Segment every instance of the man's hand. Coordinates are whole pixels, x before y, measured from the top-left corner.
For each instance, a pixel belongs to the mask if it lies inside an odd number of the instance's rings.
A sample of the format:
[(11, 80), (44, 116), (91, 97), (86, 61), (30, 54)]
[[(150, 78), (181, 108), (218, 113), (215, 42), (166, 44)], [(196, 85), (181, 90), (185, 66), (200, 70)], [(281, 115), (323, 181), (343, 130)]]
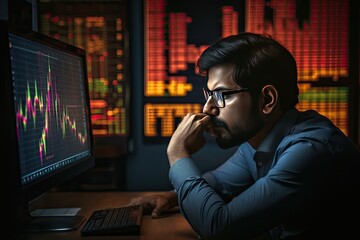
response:
[(210, 121), (210, 116), (202, 113), (198, 113), (196, 114), (192, 113), (188, 113), (183, 119), (180, 123), (172, 136), (167, 149), (168, 159), (171, 166), (174, 163), (179, 159), (185, 157), (190, 157), (190, 155), (198, 151), (203, 147), (205, 143), (205, 139), (203, 135), (204, 131), (206, 127)]
[(175, 192), (165, 192), (167, 193), (163, 193), (147, 195), (136, 198), (131, 199), (129, 205), (141, 205), (145, 214), (151, 214), (152, 218), (157, 218), (162, 217), (163, 213), (170, 212), (173, 208), (177, 206), (177, 197)]

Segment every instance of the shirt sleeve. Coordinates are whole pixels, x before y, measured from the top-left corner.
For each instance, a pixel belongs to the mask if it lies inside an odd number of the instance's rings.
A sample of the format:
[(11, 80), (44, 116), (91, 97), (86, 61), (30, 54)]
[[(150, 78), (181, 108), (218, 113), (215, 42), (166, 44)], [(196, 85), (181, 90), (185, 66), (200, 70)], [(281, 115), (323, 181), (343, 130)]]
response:
[(256, 174), (256, 167), (253, 158), (255, 151), (248, 143), (244, 143), (246, 144), (241, 145), (237, 150), (230, 158), (217, 168), (204, 174), (203, 177), (212, 188), (218, 193), (224, 196), (229, 196), (233, 197), (237, 195), (242, 192), (255, 182)]
[[(321, 175), (319, 177), (320, 167), (324, 161), (328, 160), (329, 155), (325, 154), (327, 151), (322, 144), (314, 142), (302, 141), (290, 145), (276, 156), (278, 160), (275, 166), (270, 170), (266, 176), (261, 178), (231, 201), (226, 204), (212, 186), (201, 175), (196, 166), (190, 158), (185, 158), (181, 159), (172, 165), (169, 173), (170, 179), (177, 193), (179, 204), (181, 211), (196, 232), (205, 239), (221, 239), (228, 237), (249, 237), (261, 233), (274, 227), (286, 218), (287, 214), (295, 209), (303, 207), (315, 192), (321, 188)], [(229, 185), (236, 186), (235, 178), (224, 178), (235, 182)], [(215, 174), (216, 177), (222, 174)], [(236, 174), (236, 169), (232, 174)]]

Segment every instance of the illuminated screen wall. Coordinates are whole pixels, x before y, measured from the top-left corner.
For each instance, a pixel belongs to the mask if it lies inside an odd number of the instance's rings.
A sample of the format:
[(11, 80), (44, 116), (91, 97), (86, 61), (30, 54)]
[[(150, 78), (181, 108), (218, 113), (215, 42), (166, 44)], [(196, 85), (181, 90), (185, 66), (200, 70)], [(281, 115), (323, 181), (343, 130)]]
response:
[(209, 45), (219, 38), (245, 31), (269, 34), (283, 44), (292, 52), (298, 63), (300, 96), (300, 102), (298, 106), (299, 110), (315, 109), (330, 118), (344, 133), (348, 134), (348, 97), (349, 93), (348, 72), (348, 26), (349, 4), (348, 0), (340, 1), (314, 0), (310, 1), (280, 0), (223, 1), (219, 0), (199, 0), (195, 1), (185, 0), (145, 0), (145, 36), (144, 121), (144, 136), (145, 140), (157, 141), (167, 139), (171, 136), (182, 116), (191, 111), (196, 112), (201, 111), (204, 101), (201, 89), (206, 83), (206, 79), (196, 75), (194, 65), (201, 52)]
[(126, 6), (125, 1), (114, 1), (108, 2), (104, 1), (80, 2), (73, 1), (67, 2), (62, 2), (40, 1), (38, 5), (38, 12), (40, 17), (39, 24), (39, 31), (50, 36), (85, 49), (87, 53), (88, 78), (90, 91), (91, 105), (91, 111), (94, 137), (99, 137), (126, 136), (128, 133), (128, 124), (127, 117), (128, 111), (126, 102), (127, 96), (127, 89), (129, 82), (127, 71), (127, 23)]

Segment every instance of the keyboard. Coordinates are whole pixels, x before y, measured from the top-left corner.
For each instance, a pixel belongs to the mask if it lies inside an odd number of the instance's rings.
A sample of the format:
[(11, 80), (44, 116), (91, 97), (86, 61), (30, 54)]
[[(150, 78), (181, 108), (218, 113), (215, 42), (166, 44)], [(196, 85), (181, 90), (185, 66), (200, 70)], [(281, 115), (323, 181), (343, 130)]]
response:
[(114, 208), (95, 210), (88, 219), (85, 224), (81, 231), (81, 236), (95, 236), (118, 235), (140, 235), (140, 229), (143, 211), (139, 205), (132, 206), (125, 206)]

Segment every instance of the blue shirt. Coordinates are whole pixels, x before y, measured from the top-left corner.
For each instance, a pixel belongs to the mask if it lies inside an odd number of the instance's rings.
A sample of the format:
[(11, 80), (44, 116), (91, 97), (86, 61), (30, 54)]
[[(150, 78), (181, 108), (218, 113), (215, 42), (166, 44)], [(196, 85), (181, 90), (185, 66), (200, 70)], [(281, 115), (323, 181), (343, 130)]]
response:
[[(356, 176), (359, 170), (360, 154), (359, 149), (337, 128), (326, 118), (314, 111), (299, 112), (296, 108), (287, 111), (256, 150), (247, 143), (240, 145), (234, 155), (216, 169), (202, 175), (191, 158), (183, 158), (174, 163), (170, 169), (169, 174), (170, 180), (176, 191), (181, 212), (198, 234), (205, 239), (224, 239), (228, 237), (239, 237), (243, 239), (269, 231), (273, 239), (285, 239), (291, 236), (305, 236), (310, 232), (312, 237), (317, 232), (323, 234), (326, 229), (318, 225), (325, 223), (335, 224), (339, 219), (329, 221), (330, 213), (335, 214), (343, 213), (349, 199), (355, 199), (352, 195), (355, 191), (353, 185), (360, 183)], [(225, 200), (227, 195), (232, 197), (231, 201)]]

